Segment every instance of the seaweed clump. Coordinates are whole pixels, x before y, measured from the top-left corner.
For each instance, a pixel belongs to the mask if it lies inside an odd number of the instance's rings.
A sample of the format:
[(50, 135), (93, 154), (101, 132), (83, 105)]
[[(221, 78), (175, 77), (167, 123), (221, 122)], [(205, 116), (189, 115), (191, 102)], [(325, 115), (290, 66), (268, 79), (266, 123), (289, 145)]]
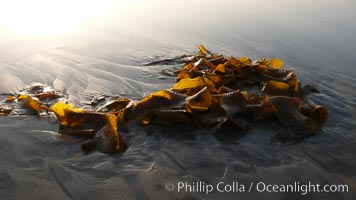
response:
[(167, 70), (162, 70), (161, 73), (168, 76), (175, 75), (177, 81), (171, 88), (157, 91), (148, 95), (138, 102), (126, 98), (108, 99), (104, 96), (96, 97), (90, 102), (92, 109), (75, 108), (74, 105), (65, 103), (65, 96), (47, 86), (40, 84), (35, 84), (26, 88), (16, 96), (8, 96), (0, 105), (0, 115), (6, 116), (15, 111), (18, 106), (40, 116), (44, 113), (54, 113), (60, 124), (59, 133), (86, 138), (81, 145), (82, 151), (89, 152), (94, 150), (109, 154), (121, 152), (128, 146), (118, 132), (118, 126), (123, 126), (135, 118), (139, 124), (148, 125), (156, 119), (177, 123), (189, 123), (195, 126), (201, 125), (214, 127), (215, 132), (226, 124), (231, 124), (241, 130), (248, 130), (251, 123), (267, 121), (273, 118), (279, 122), (280, 126), (273, 134), (273, 138), (284, 140), (301, 140), (319, 132), (327, 119), (329, 111), (324, 107), (310, 103), (307, 99), (307, 94), (319, 91), (312, 86), (307, 85), (303, 87), (293, 69), (283, 69), (284, 62), (277, 58), (268, 59), (264, 58), (254, 61), (246, 57), (227, 57), (210, 52), (204, 46), (200, 45), (198, 55), (185, 55), (175, 58), (154, 61), (145, 65), (166, 65), (184, 63), (181, 69), (171, 73)]

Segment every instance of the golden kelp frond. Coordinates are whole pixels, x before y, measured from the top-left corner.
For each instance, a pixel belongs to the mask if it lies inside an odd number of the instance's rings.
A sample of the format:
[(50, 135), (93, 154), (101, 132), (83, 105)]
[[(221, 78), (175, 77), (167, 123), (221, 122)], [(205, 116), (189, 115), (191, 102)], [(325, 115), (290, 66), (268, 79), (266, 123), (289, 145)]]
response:
[(243, 65), (247, 66), (251, 65), (252, 62), (250, 58), (246, 57), (239, 57), (237, 60), (241, 62)]
[(236, 68), (239, 68), (241, 66), (241, 62), (237, 59), (234, 57), (229, 57), (231, 58), (227, 61), (229, 62), (224, 63), (225, 66), (227, 66), (231, 65)]
[(220, 64), (215, 68), (214, 73), (218, 73), (225, 74), (226, 72), (226, 66), (224, 64)]
[(193, 78), (198, 77), (203, 75), (203, 73), (199, 71), (189, 71), (181, 70), (176, 77), (176, 81), (178, 81), (184, 78)]
[[(100, 126), (104, 125), (96, 134), (95, 138), (83, 142), (81, 146), (84, 151), (88, 151), (97, 150), (104, 153), (113, 153), (121, 151), (125, 145), (124, 141), (121, 141), (117, 129), (117, 118), (114, 114), (100, 113), (85, 111), (80, 108), (75, 108), (74, 105), (66, 104), (61, 102), (57, 102), (50, 108), (56, 115), (61, 125), (71, 127), (77, 127), (87, 123), (90, 125)], [(92, 136), (94, 130), (90, 129), (84, 130), (77, 128), (67, 128), (66, 134), (77, 136)], [(121, 99), (117, 102), (124, 102), (124, 99)]]
[(191, 76), (191, 72), (183, 70), (181, 71), (180, 71), (176, 77), (176, 81), (178, 81), (185, 78), (193, 78)]
[(269, 66), (273, 68), (279, 69), (283, 67), (284, 64), (283, 61), (277, 58), (272, 58), (270, 61)]
[(26, 94), (23, 94), (18, 97), (19, 102), (21, 102), (23, 103), (23, 107), (34, 111), (39, 112), (42, 110), (46, 110), (48, 108), (46, 107), (45, 106), (40, 104), (40, 102), (34, 99), (30, 96)]
[(117, 129), (117, 117), (114, 115), (107, 115), (107, 124), (101, 129), (103, 137), (103, 147), (102, 152), (105, 153), (114, 153), (119, 151), (121, 146), (120, 145), (120, 140), (119, 135)]
[(290, 94), (290, 86), (286, 83), (272, 80), (268, 80), (264, 85), (262, 89), (263, 92), (270, 95), (282, 95), (289, 96)]
[(62, 102), (58, 102), (53, 105), (52, 105), (50, 109), (55, 113), (57, 117), (60, 124), (64, 126), (72, 126), (70, 127), (81, 125), (84, 121), (81, 119), (76, 120), (72, 121), (69, 119), (68, 118), (68, 114), (73, 113), (75, 113), (80, 114), (84, 112), (83, 109), (79, 108), (75, 108), (74, 105), (70, 104), (66, 104)]
[(149, 95), (144, 98), (133, 107), (134, 112), (137, 113), (143, 113), (147, 111), (153, 111), (161, 109), (176, 109), (181, 108), (184, 104), (185, 100), (185, 96), (181, 94), (176, 93), (169, 90), (160, 90)]
[(205, 56), (209, 53), (208, 52), (204, 46), (203, 45), (199, 45), (199, 49), (201, 54)]
[(191, 70), (194, 66), (194, 64), (193, 63), (189, 63), (183, 67), (182, 70), (186, 70), (187, 71)]
[(188, 90), (194, 90), (198, 92), (199, 91), (205, 87), (207, 87), (209, 91), (214, 92), (212, 91), (216, 91), (215, 86), (215, 84), (210, 80), (206, 78), (201, 77), (197, 77), (195, 78), (185, 78), (181, 80), (173, 86), (172, 90), (174, 91), (181, 92), (185, 92)]
[(182, 91), (186, 90), (195, 89), (199, 90), (205, 87), (206, 86), (203, 78), (199, 77), (195, 77), (197, 78), (185, 78), (181, 80), (177, 83), (174, 85), (172, 89), (175, 91)]
[(212, 104), (212, 97), (207, 87), (206, 87), (194, 95), (187, 98), (186, 106), (188, 111), (192, 112), (196, 112), (207, 111)]
[(211, 80), (217, 88), (218, 87), (224, 85), (225, 80), (226, 82), (226, 77), (225, 77), (222, 75), (211, 73), (206, 73), (205, 75), (207, 79)]
[(7, 102), (11, 102), (17, 99), (15, 98), (17, 97), (10, 95), (8, 96), (7, 96), (5, 101)]

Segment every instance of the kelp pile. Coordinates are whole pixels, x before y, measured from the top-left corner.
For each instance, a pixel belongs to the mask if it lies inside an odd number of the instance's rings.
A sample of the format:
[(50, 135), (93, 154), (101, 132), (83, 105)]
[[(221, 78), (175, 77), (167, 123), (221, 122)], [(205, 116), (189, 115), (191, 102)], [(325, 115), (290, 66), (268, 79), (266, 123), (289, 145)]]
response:
[(183, 123), (190, 124), (196, 127), (200, 125), (213, 127), (213, 131), (217, 131), (226, 124), (232, 125), (241, 130), (248, 130), (252, 123), (264, 122), (273, 119), (279, 121), (280, 127), (274, 133), (273, 137), (285, 140), (299, 140), (311, 136), (320, 131), (328, 116), (328, 110), (321, 106), (309, 103), (306, 96), (312, 92), (318, 92), (313, 86), (307, 85), (302, 87), (293, 69), (283, 69), (284, 62), (277, 58), (268, 59), (263, 58), (255, 62), (246, 57), (227, 57), (210, 52), (200, 45), (198, 55), (185, 55), (175, 58), (151, 62), (145, 65), (166, 65), (184, 63), (182, 69), (172, 72), (163, 69), (161, 73), (168, 76), (175, 75), (177, 81), (172, 88), (157, 91), (148, 95), (138, 102), (125, 98), (114, 99), (103, 96), (94, 98), (91, 102), (91, 109), (76, 108), (72, 105), (66, 103), (63, 95), (48, 86), (40, 84), (34, 84), (26, 88), (17, 95), (7, 97), (0, 105), (0, 115), (6, 116), (12, 113), (16, 113), (18, 107), (24, 108), (27, 112), (41, 116), (55, 115), (60, 124), (59, 133), (85, 138), (80, 147), (86, 152), (97, 151), (110, 154), (124, 151), (127, 145), (118, 132), (118, 126), (124, 127), (130, 121), (134, 119), (141, 125), (148, 125), (156, 119), (177, 123)]

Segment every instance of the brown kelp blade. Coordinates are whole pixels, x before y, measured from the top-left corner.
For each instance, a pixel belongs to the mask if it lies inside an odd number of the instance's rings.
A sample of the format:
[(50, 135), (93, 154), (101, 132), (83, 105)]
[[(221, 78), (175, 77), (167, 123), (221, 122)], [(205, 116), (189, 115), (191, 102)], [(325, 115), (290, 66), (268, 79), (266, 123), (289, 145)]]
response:
[(84, 112), (83, 109), (79, 108), (75, 108), (74, 105), (68, 104), (66, 104), (62, 102), (58, 102), (53, 105), (52, 105), (50, 109), (55, 113), (58, 119), (59, 123), (63, 126), (70, 126), (72, 127), (80, 125), (84, 123), (84, 120), (80, 119), (75, 119), (75, 117), (71, 117), (68, 115), (81, 114)]
[(194, 95), (186, 98), (186, 107), (188, 111), (193, 112), (198, 112), (207, 111), (210, 107), (212, 104), (212, 97), (207, 87), (204, 87), (204, 88)]
[(107, 112), (115, 110), (113, 111), (119, 111), (127, 106), (127, 105), (132, 101), (126, 98), (119, 98), (119, 99), (112, 101), (109, 102), (104, 105), (98, 109), (98, 111)]
[(12, 102), (17, 99), (15, 98), (17, 97), (10, 95), (6, 97), (5, 102), (10, 103), (8, 102)]
[[(104, 153), (115, 153), (121, 151), (125, 145), (125, 141), (121, 140), (117, 130), (117, 117), (112, 114), (89, 112), (83, 110), (79, 108), (74, 108), (74, 105), (65, 104), (61, 102), (58, 102), (51, 107), (51, 110), (56, 114), (59, 121), (62, 126), (69, 126), (63, 131), (67, 134), (77, 136), (84, 136), (91, 137), (96, 136), (92, 139), (88, 140), (82, 144), (82, 150), (87, 151), (97, 150)], [(106, 123), (95, 135), (91, 129), (87, 130), (83, 130), (79, 128), (72, 128), (83, 125), (84, 123), (97, 124), (100, 126), (99, 122)]]
[(191, 68), (192, 71), (207, 70), (211, 70), (216, 68), (216, 66), (204, 58), (201, 58), (193, 64), (193, 68)]
[(328, 111), (325, 107), (317, 105), (313, 105), (310, 110), (308, 114), (309, 119), (308, 120), (306, 124), (306, 126), (310, 131), (314, 133), (320, 131), (323, 126), (325, 123), (328, 117)]
[(160, 110), (181, 109), (184, 107), (186, 96), (169, 90), (161, 90), (150, 94), (137, 103), (132, 107), (132, 112), (135, 117), (139, 123), (143, 125), (147, 125), (150, 124), (155, 112)]
[(270, 80), (266, 82), (263, 87), (262, 90), (264, 93), (275, 96), (282, 96), (280, 95), (287, 96), (291, 96), (292, 94), (292, 90), (289, 84), (285, 83), (286, 82), (282, 82), (271, 80)]
[(187, 63), (188, 62), (193, 61), (194, 56), (190, 55), (184, 55), (180, 56), (171, 58), (167, 58), (159, 60), (151, 61), (153, 62), (149, 62), (142, 64), (145, 66), (162, 65), (171, 65)]
[(64, 96), (62, 95), (56, 91), (49, 91), (47, 92), (38, 93), (35, 95), (38, 99), (42, 100), (49, 99), (54, 99)]
[(94, 151), (95, 150), (100, 152), (109, 154), (116, 153), (123, 151), (126, 147), (127, 146), (125, 142), (120, 137), (117, 130), (117, 117), (114, 115), (107, 115), (107, 123), (103, 128), (99, 130), (95, 138), (84, 141), (81, 145), (81, 148), (86, 152)]
[(38, 113), (39, 112), (42, 110), (47, 110), (47, 107), (46, 107), (39, 102), (39, 101), (34, 99), (30, 96), (26, 94), (23, 94), (18, 97), (19, 102), (22, 102), (24, 108), (32, 110)]
[(199, 91), (205, 87), (207, 87), (210, 92), (216, 92), (215, 84), (210, 80), (207, 78), (201, 77), (197, 77), (195, 78), (186, 78), (182, 79), (173, 86), (172, 89), (174, 91), (182, 93), (186, 93), (190, 91), (194, 91), (192, 92), (195, 93)]
[(166, 110), (173, 109), (180, 109), (184, 106), (185, 98), (186, 98), (184, 95), (176, 93), (172, 91), (168, 90), (162, 90), (152, 93), (145, 97), (139, 102), (135, 105), (133, 107), (133, 112), (138, 114), (143, 113), (147, 111)]
[(273, 133), (278, 138), (289, 139), (287, 140), (300, 139), (305, 137), (310, 134), (306, 128), (305, 130), (305, 124), (307, 121), (309, 119), (300, 112), (300, 108), (301, 104), (300, 99), (288, 97), (283, 97), (277, 96), (279, 97), (274, 97), (270, 99), (270, 100), (273, 105), (275, 109), (276, 115), (283, 126), (278, 130)]
[(228, 93), (222, 94), (220, 100), (220, 104), (221, 106), (225, 111), (228, 116), (233, 116), (237, 114), (245, 111), (245, 106), (246, 106), (244, 98), (240, 91), (236, 90), (236, 91)]
[(6, 106), (0, 105), (0, 116), (7, 116), (12, 112), (12, 108)]
[(293, 126), (293, 125), (297, 126), (304, 125), (307, 119), (307, 117), (303, 115), (300, 111), (301, 107), (301, 100), (297, 98), (281, 96), (276, 96), (278, 97), (273, 97), (269, 99), (274, 108), (276, 114), (280, 122), (285, 126)]
[(68, 104), (66, 104), (62, 102), (58, 102), (53, 105), (52, 105), (51, 109), (56, 115), (60, 124), (63, 126), (68, 126), (72, 127), (79, 126), (83, 125), (85, 123), (90, 122), (94, 124), (102, 124), (106, 119), (106, 114), (104, 113), (90, 111), (86, 111), (80, 108), (75, 108), (74, 105)]

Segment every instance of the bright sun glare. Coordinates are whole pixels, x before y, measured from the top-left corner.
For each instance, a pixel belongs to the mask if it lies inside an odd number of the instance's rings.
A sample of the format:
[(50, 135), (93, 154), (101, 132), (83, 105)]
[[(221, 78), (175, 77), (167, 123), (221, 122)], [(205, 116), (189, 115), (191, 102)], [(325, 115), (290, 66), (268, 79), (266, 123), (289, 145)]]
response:
[(17, 34), (32, 35), (51, 35), (64, 33), (74, 29), (84, 22), (96, 16), (104, 14), (117, 8), (129, 0), (0, 0), (0, 29)]

